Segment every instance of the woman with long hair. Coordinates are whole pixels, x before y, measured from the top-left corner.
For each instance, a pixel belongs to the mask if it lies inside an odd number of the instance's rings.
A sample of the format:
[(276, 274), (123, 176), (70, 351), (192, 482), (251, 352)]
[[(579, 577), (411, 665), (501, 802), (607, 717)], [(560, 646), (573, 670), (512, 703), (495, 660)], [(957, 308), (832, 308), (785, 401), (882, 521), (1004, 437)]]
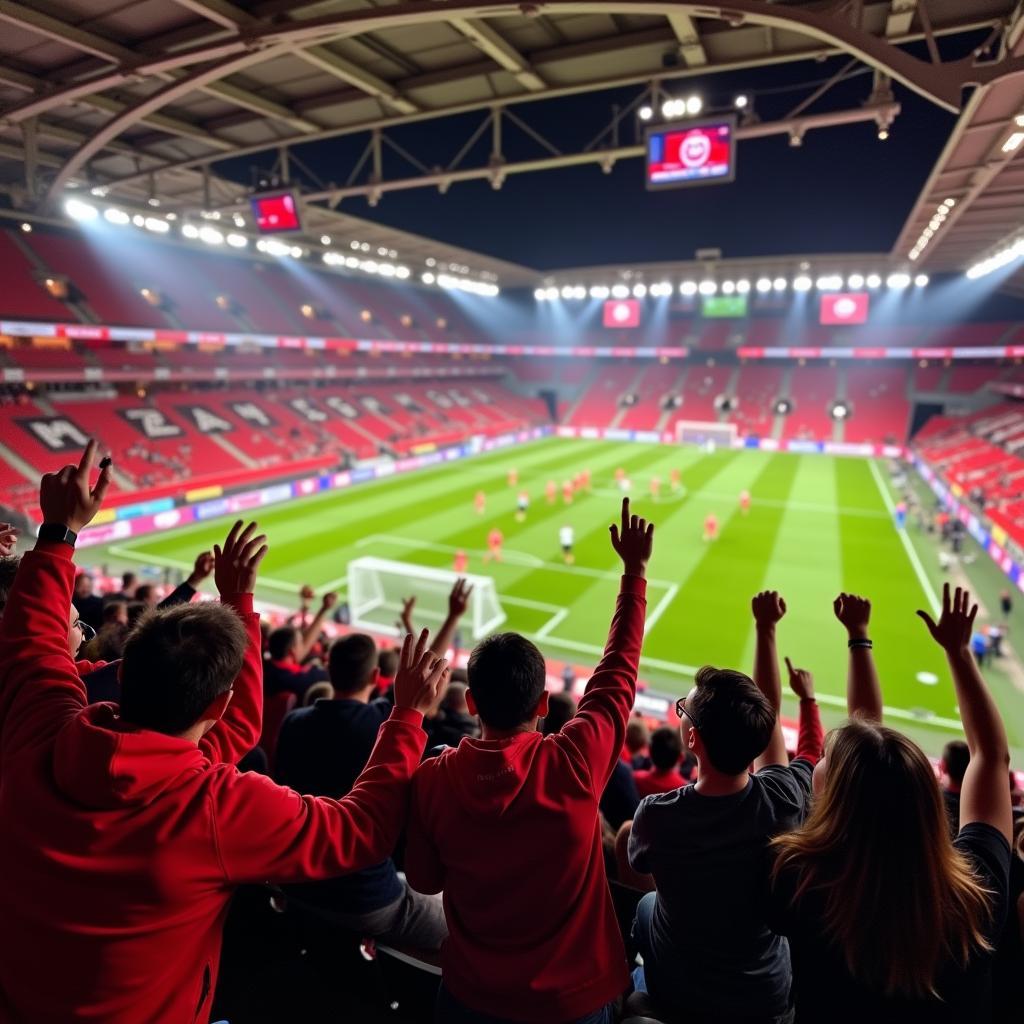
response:
[(863, 1023), (991, 1020), (991, 954), (1005, 917), (1010, 856), (1011, 810), (1006, 778), (1009, 751), (1002, 721), (968, 648), (977, 608), (959, 587), (952, 598), (947, 584), (939, 623), (919, 611), (936, 642), (946, 651), (971, 758), (961, 793), (959, 835), (951, 841), (936, 775), (922, 750), (905, 736), (881, 724), (882, 700), (868, 637), (870, 603), (851, 595), (841, 595), (834, 610), (849, 632), (848, 723), (830, 734), (814, 777), (815, 803), (803, 827), (776, 838), (770, 902), (775, 930), (789, 937), (794, 971), (794, 998), (798, 1022), (855, 1020)]

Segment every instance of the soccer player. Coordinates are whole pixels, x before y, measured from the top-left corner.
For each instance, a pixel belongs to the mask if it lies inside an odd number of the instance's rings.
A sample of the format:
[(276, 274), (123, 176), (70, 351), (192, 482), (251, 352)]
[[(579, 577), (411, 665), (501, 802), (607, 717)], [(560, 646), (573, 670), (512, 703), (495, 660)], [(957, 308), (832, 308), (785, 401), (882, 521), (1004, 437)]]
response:
[(751, 497), (749, 491), (743, 490), (739, 497), (739, 504), (741, 512), (744, 516), (748, 514), (751, 506)]
[(895, 505), (895, 522), (897, 529), (904, 529), (906, 524), (907, 512), (907, 505), (905, 501), (901, 501)]
[(626, 480), (626, 472), (624, 468), (620, 466), (614, 471), (614, 478), (618, 486), (622, 489), (624, 481)]
[(458, 575), (462, 575), (467, 571), (469, 562), (467, 554), (464, 550), (460, 549), (455, 552), (453, 563), (453, 572)]
[(677, 468), (673, 468), (670, 472), (670, 484), (672, 492), (678, 492), (681, 488), (681, 471)]
[(581, 482), (582, 488), (589, 492), (592, 486), (592, 474), (590, 468), (583, 470), (581, 474)]
[(563, 484), (562, 489), (563, 497), (563, 501), (565, 504), (569, 504), (573, 503), (574, 489), (572, 481), (566, 480)]
[(508, 486), (512, 488), (516, 487), (518, 482), (518, 472), (516, 468), (510, 468), (507, 475)]
[(567, 525), (560, 528), (559, 533), (559, 541), (562, 551), (564, 560), (566, 564), (573, 564), (574, 560), (574, 556), (572, 550), (574, 542), (574, 530), (572, 526)]
[(547, 503), (550, 504), (554, 504), (557, 497), (557, 483), (553, 480), (549, 480), (546, 485), (545, 491)]
[(718, 520), (713, 512), (707, 515), (704, 522), (704, 531), (703, 538), (705, 542), (715, 541), (718, 536)]
[(504, 538), (501, 530), (495, 526), (488, 535), (488, 552), (484, 556), (484, 563), (490, 562), (492, 559), (496, 562), (502, 562), (502, 547)]
[(486, 510), (486, 495), (483, 490), (479, 490), (475, 495), (474, 502), (477, 515), (483, 515)]
[(521, 522), (525, 521), (529, 505), (530, 499), (529, 493), (525, 490), (521, 490), (517, 497), (517, 510), (516, 517), (517, 521)]
[(651, 478), (650, 485), (650, 493), (653, 501), (657, 502), (659, 498), (661, 486), (661, 481), (659, 477), (656, 476)]

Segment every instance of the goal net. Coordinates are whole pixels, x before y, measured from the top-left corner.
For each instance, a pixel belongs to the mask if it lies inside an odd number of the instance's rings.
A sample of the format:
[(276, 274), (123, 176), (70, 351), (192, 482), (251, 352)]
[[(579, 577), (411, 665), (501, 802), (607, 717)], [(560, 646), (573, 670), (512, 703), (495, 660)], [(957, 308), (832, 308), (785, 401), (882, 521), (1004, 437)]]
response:
[(733, 447), (738, 435), (737, 425), (733, 423), (694, 421), (676, 421), (676, 442), (680, 444), (689, 444), (711, 449), (722, 447)]
[[(397, 636), (401, 631), (398, 622), (404, 598), (417, 597), (412, 620), (417, 628), (428, 628), (435, 632), (447, 615), (449, 594), (459, 576), (454, 572), (372, 557), (364, 557), (348, 562), (347, 589), (351, 626), (386, 635)], [(493, 578), (467, 575), (463, 576), (473, 587), (464, 621), (470, 627), (473, 639), (478, 640), (499, 627), (507, 619), (498, 599)]]

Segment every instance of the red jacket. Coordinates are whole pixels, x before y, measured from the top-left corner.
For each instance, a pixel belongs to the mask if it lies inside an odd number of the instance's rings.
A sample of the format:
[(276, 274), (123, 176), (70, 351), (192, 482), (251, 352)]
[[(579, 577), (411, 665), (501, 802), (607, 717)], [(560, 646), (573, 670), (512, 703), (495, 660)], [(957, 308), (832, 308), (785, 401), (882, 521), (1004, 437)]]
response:
[(633, 773), (638, 793), (641, 798), (657, 793), (669, 792), (689, 784), (689, 780), (685, 778), (674, 768), (666, 771), (654, 768), (647, 770), (640, 770)]
[(623, 993), (628, 979), (624, 950), (605, 875), (597, 804), (622, 748), (627, 719), (633, 705), (645, 614), (645, 580), (625, 575), (604, 656), (588, 684), (576, 716), (553, 736), (528, 731), (506, 740), (463, 739), (459, 746), (423, 763), (415, 774), (406, 856), (408, 883), (419, 892), (443, 892), (449, 937), (442, 950), (443, 983), (457, 1000), (474, 1009), (533, 1024), (564, 1021), (592, 1012)]
[(239, 774), (234, 763), (253, 746), (260, 732), (262, 694), (259, 625), (247, 593), (228, 599), (246, 624), (251, 644), (226, 715), (198, 744), (121, 723), (114, 704), (85, 705), (85, 691), (67, 648), (67, 622), (74, 573), (69, 546), (41, 543), (24, 557), (0, 626), (0, 1004), (1, 1022), (101, 1021), (105, 1024), (176, 1024), (207, 1020), (219, 959), (222, 927), (232, 889), (236, 884), (324, 878), (375, 864), (391, 853), (404, 818), (409, 780), (426, 743), (419, 713), (398, 709), (383, 726), (366, 770), (344, 800), (304, 797), (257, 774)]

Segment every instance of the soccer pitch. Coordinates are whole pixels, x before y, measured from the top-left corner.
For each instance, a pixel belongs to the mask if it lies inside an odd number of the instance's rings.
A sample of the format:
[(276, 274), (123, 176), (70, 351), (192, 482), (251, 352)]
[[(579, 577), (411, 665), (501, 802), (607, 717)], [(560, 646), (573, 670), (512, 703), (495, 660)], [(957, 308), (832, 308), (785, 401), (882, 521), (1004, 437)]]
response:
[[(886, 466), (861, 459), (726, 449), (708, 453), (694, 448), (599, 441), (549, 439), (260, 510), (256, 514), (272, 548), (264, 563), (261, 591), (266, 600), (293, 607), (300, 584), (344, 588), (348, 560), (369, 555), (450, 570), (456, 549), (468, 552), (470, 574), (492, 576), (507, 619), (503, 627), (530, 635), (551, 658), (591, 666), (601, 654), (617, 587), (617, 560), (608, 540), (608, 526), (620, 507), (614, 472), (621, 466), (631, 481), (634, 510), (657, 523), (655, 554), (649, 569), (648, 619), (641, 676), (651, 690), (673, 695), (687, 692), (695, 666), (709, 663), (751, 670), (754, 642), (749, 598), (761, 588), (779, 589), (790, 609), (779, 628), (779, 652), (813, 671), (827, 720), (837, 721), (845, 709), (846, 644), (844, 632), (832, 615), (831, 602), (841, 589), (866, 594), (873, 602), (872, 630), (889, 722), (912, 733), (933, 753), (960, 729), (955, 696), (942, 656), (913, 612), (933, 607), (940, 577), (923, 539), (894, 528)], [(195, 553), (224, 538), (226, 519), (83, 552), (84, 561), (189, 569)], [(996, 688), (1014, 748), (1024, 748), (1024, 699), (1003, 677)], [(569, 504), (546, 502), (545, 484), (570, 479), (585, 468), (592, 473), (592, 489)], [(504, 562), (483, 564), (487, 533), (496, 525), (505, 534)], [(575, 564), (563, 564), (557, 532), (567, 524), (575, 529)], [(702, 541), (703, 518), (714, 511), (720, 523), (718, 541)], [(516, 521), (516, 494), (525, 487), (532, 496), (525, 522)], [(674, 467), (682, 472), (683, 492), (671, 494), (667, 482)], [(659, 502), (649, 498), (649, 482), (656, 475), (663, 483)], [(740, 512), (738, 497), (744, 489), (753, 496), (750, 514)], [(477, 514), (473, 499), (479, 489), (487, 494), (486, 512)], [(516, 468), (520, 483), (510, 488), (506, 474)]]

